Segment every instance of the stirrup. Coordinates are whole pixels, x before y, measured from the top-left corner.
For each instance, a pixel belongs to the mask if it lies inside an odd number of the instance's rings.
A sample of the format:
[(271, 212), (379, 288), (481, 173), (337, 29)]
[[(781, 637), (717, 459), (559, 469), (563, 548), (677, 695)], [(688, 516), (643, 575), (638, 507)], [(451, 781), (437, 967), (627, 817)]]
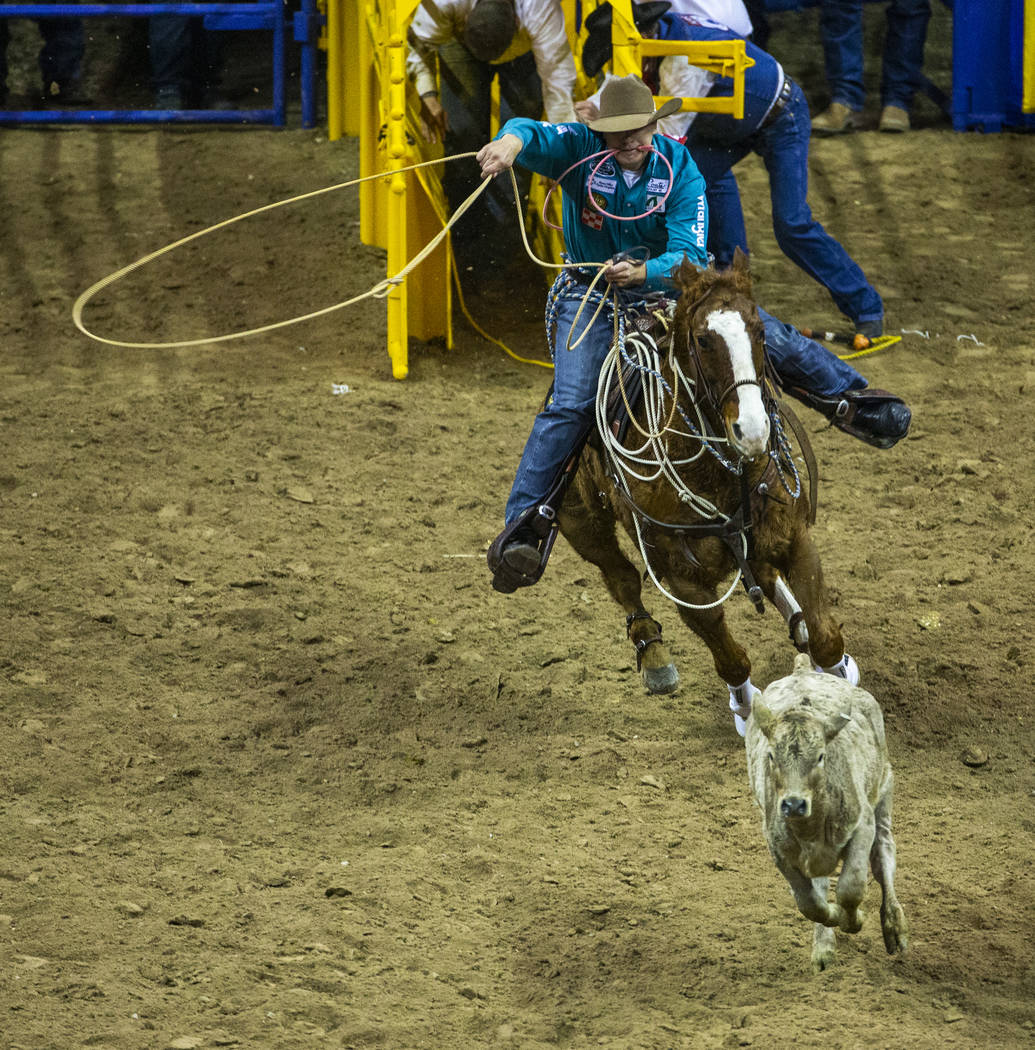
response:
[[(487, 552), (487, 564), (493, 575), (492, 587), (500, 593), (509, 594), (520, 588), (534, 585), (542, 576), (558, 532), (552, 507), (545, 505), (531, 508), (512, 522), (494, 539)], [(539, 558), (537, 565), (524, 571), (508, 563), (504, 554), (520, 530), (530, 533), (528, 546), (536, 548)]]

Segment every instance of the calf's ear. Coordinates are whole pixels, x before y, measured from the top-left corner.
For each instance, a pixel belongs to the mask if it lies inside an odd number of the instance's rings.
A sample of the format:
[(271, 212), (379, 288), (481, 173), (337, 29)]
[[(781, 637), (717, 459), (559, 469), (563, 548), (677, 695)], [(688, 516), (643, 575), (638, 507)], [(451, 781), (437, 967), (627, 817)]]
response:
[(832, 717), (825, 725), (824, 730), (825, 740), (828, 742), (834, 738), (843, 728), (852, 722), (851, 711), (840, 713)]
[(763, 733), (766, 738), (771, 740), (771, 736), (775, 723), (775, 719), (769, 708), (760, 700), (755, 700), (752, 705), (751, 716), (756, 727)]

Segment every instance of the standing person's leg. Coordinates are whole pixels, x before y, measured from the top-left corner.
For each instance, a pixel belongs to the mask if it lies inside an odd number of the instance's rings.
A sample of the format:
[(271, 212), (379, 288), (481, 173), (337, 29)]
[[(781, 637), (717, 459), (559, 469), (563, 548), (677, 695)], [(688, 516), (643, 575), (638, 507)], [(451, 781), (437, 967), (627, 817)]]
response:
[(797, 265), (826, 288), (839, 309), (862, 331), (871, 338), (879, 334), (884, 311), (881, 298), (843, 246), (813, 217), (808, 201), (808, 155), (810, 139), (807, 102), (800, 87), (795, 86), (790, 103), (774, 122), (755, 136), (757, 151), (764, 161), (769, 175), (774, 234), (783, 252)]
[[(476, 152), (489, 140), (491, 108), (490, 90), (493, 73), (491, 65), (477, 60), (455, 39), (438, 48), (441, 85), (440, 99), (450, 125), (444, 139), (444, 148), (447, 156), (461, 153)], [(466, 160), (448, 163), (444, 166), (442, 182), (450, 208), (457, 208), (481, 182), (478, 164), (471, 158)]]
[(80, 84), (85, 47), (85, 33), (82, 20), (75, 18), (38, 19), (38, 25), (44, 42), (39, 55), (39, 61), (44, 99), (58, 104), (83, 102)]
[(0, 19), (0, 106), (5, 105), (8, 92), (7, 81), (8, 66), (7, 59), (7, 49), (9, 41), (9, 19)]
[(169, 109), (182, 109), (186, 107), (190, 79), (191, 31), (190, 17), (171, 14), (162, 14), (149, 17), (149, 46), (153, 93), (156, 106)]
[(882, 66), (882, 111), (880, 131), (904, 131), (909, 129), (909, 112), (915, 95), (922, 85), (924, 52), (928, 23), (931, 16), (930, 0), (891, 0), (886, 13), (887, 28)]
[(831, 98), (829, 108), (812, 121), (812, 128), (819, 133), (831, 134), (849, 131), (859, 126), (861, 113), (865, 100), (863, 76), (863, 25), (862, 0), (821, 0), (820, 27), (824, 56), (825, 72)]

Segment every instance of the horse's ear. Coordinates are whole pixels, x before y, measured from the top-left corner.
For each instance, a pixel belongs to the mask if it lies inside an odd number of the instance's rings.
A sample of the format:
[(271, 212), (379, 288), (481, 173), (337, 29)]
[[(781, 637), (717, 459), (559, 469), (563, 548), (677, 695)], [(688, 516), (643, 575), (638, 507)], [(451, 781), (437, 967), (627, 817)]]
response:
[(734, 254), (730, 269), (739, 288), (750, 297), (753, 295), (750, 268), (747, 256), (738, 245), (734, 250)]
[(702, 271), (685, 255), (671, 275), (675, 285), (680, 289), (685, 297), (699, 281)]

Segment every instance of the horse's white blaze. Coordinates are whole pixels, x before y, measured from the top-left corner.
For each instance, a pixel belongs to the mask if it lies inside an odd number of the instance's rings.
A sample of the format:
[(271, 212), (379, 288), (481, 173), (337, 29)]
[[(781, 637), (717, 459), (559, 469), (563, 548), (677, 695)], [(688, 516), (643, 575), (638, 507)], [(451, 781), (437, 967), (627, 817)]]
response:
[(746, 381), (750, 385), (742, 385), (737, 388), (739, 408), (739, 413), (731, 439), (740, 454), (747, 458), (753, 458), (765, 452), (769, 436), (770, 422), (763, 404), (760, 386), (756, 385), (758, 378), (753, 362), (751, 342), (743, 319), (739, 313), (729, 310), (717, 310), (707, 316), (707, 327), (723, 339), (729, 351), (734, 382), (739, 383)]

